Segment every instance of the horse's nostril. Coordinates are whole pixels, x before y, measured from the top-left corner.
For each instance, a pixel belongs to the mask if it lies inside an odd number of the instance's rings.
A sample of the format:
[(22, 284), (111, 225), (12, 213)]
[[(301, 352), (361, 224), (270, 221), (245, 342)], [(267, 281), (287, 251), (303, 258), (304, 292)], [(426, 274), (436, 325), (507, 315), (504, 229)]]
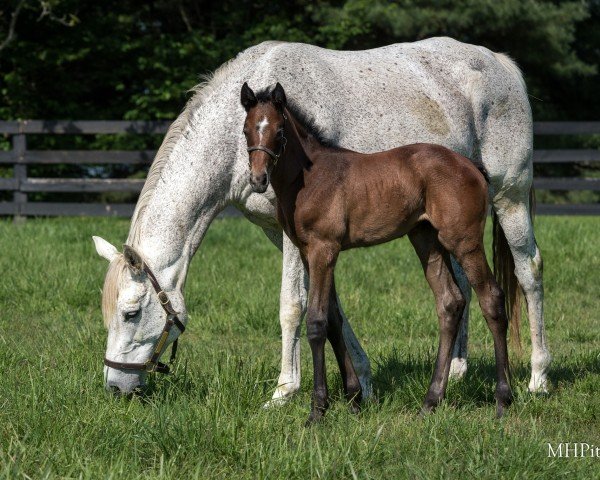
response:
[(121, 390), (117, 386), (113, 385), (111, 386), (109, 386), (108, 391), (112, 394), (117, 396), (121, 394)]

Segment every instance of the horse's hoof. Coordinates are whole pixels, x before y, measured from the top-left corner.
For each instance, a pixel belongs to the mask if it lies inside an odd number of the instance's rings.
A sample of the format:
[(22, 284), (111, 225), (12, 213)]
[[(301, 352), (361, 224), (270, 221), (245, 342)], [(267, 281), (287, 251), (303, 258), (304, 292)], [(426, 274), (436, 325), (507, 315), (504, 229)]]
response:
[(283, 405), (288, 402), (289, 398), (281, 397), (283, 398), (272, 399), (264, 403), (262, 407), (264, 409), (271, 409), (282, 406)]
[(463, 379), (467, 372), (467, 362), (466, 358), (461, 358), (457, 357), (452, 359), (450, 368), (449, 373), (449, 379), (453, 381), (457, 381)]

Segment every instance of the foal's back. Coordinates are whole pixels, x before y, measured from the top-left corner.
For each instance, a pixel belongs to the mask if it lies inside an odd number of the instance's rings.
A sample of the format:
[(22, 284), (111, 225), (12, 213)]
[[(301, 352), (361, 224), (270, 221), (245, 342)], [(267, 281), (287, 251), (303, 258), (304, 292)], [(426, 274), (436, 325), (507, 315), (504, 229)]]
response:
[(337, 236), (344, 249), (360, 246), (368, 246), (388, 241), (406, 234), (420, 221), (429, 221), (443, 235), (453, 237), (461, 234), (453, 231), (457, 226), (482, 230), (487, 208), (487, 185), (485, 177), (469, 159), (442, 146), (430, 144), (413, 144), (374, 154), (362, 154), (345, 150), (323, 154), (315, 163), (311, 172), (307, 176), (300, 204), (306, 202), (303, 212), (309, 212), (311, 230), (319, 229), (318, 224), (337, 226), (321, 232), (325, 236)]

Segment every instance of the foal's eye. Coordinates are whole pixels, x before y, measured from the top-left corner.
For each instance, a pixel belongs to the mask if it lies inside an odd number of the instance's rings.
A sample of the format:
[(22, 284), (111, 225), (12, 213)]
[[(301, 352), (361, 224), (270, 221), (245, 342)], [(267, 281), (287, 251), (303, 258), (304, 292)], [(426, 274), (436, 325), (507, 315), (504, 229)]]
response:
[(138, 315), (140, 311), (141, 310), (135, 310), (137, 311), (126, 312), (124, 315), (125, 319), (127, 320), (131, 320), (135, 319)]

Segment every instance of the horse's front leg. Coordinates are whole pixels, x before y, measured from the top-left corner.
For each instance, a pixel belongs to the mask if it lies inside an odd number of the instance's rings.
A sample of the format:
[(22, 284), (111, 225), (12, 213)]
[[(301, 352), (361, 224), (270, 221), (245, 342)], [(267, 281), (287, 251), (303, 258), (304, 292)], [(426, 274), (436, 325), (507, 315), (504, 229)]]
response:
[(283, 232), (264, 229), (265, 233), (273, 243), (281, 249), (283, 253), (282, 280), (281, 286), (279, 315), (282, 341), (281, 368), (277, 387), (270, 401), (265, 404), (266, 408), (284, 403), (295, 393), (299, 390), (301, 377), (300, 364), (300, 339), (301, 321), (306, 309), (307, 294), (306, 294), (308, 279), (298, 250)]
[(309, 297), (307, 315), (307, 335), (313, 358), (313, 380), (314, 378), (311, 412), (306, 424), (309, 425), (321, 419), (325, 413), (329, 405), (328, 393), (325, 364), (325, 344), (328, 332), (328, 317), (329, 303), (333, 280), (333, 273), (339, 251), (339, 247), (329, 244), (320, 243), (309, 246), (306, 258), (310, 277)]

